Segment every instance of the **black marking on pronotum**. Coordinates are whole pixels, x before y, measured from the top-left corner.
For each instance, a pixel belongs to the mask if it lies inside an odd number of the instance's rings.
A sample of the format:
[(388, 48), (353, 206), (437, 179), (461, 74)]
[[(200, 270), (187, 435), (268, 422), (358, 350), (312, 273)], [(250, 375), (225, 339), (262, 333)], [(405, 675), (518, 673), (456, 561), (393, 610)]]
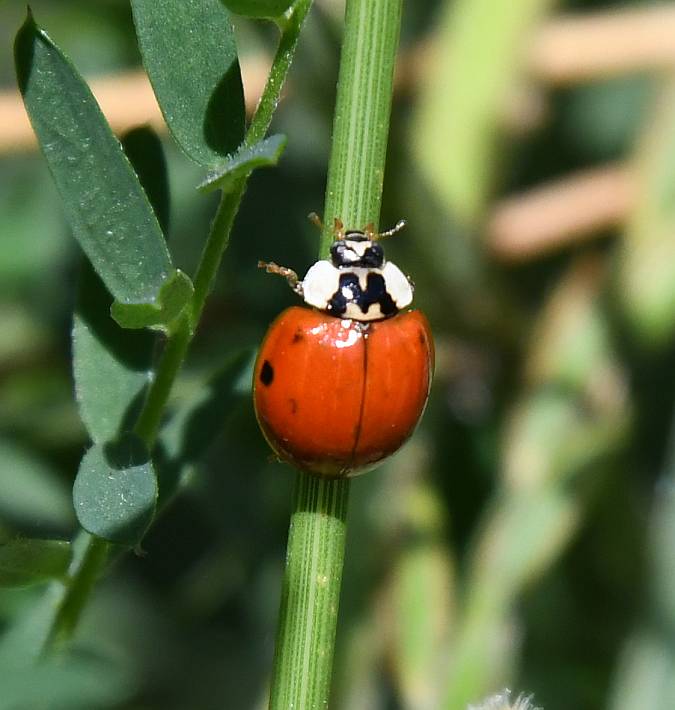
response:
[(368, 311), (371, 305), (379, 304), (381, 313), (385, 317), (395, 315), (397, 311), (396, 305), (387, 290), (384, 278), (381, 274), (371, 273), (367, 275), (367, 286), (365, 290), (361, 288), (358, 276), (353, 273), (344, 273), (339, 276), (339, 287), (328, 303), (327, 310), (334, 315), (339, 316), (345, 313), (348, 303), (355, 303), (365, 315)]
[(271, 385), (274, 378), (274, 370), (272, 366), (268, 360), (265, 360), (262, 366), (259, 377), (263, 385), (267, 386)]
[[(354, 258), (356, 254), (345, 240), (335, 242), (330, 248), (332, 264), (337, 268), (348, 267), (382, 268), (384, 261), (384, 252), (381, 245), (374, 243), (365, 249), (363, 255), (359, 258)], [(365, 239), (357, 239), (350, 237), (351, 241), (364, 241)]]

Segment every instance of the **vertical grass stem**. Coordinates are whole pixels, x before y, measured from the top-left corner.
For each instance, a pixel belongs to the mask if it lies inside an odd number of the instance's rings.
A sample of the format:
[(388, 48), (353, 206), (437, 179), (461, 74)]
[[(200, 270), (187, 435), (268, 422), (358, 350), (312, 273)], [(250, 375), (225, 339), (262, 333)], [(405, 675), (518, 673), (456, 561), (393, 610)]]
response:
[[(346, 521), (349, 480), (319, 480), (300, 472), (298, 476), (295, 509), (291, 519), (270, 701), (270, 710), (306, 710), (327, 708), (332, 674), (333, 654), (346, 535)], [(348, 228), (362, 227), (371, 222), (378, 225), (393, 86), (393, 73), (401, 20), (401, 0), (347, 0), (332, 148), (329, 168), (323, 231), (319, 253), (321, 257), (327, 255), (333, 237), (332, 226), (334, 218), (339, 217)]]

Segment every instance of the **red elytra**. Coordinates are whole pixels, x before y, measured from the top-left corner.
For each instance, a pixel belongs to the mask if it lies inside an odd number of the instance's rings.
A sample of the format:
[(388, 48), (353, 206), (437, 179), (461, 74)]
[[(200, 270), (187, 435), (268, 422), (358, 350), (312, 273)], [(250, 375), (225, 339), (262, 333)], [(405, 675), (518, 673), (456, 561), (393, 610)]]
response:
[(426, 405), (434, 364), (434, 347), (428, 321), (420, 311), (401, 312), (393, 318), (366, 323), (337, 318), (321, 311), (292, 306), (282, 313), (271, 326), (260, 350), (254, 370), (254, 405), (260, 426), (269, 444), (280, 458), (303, 470), (327, 478), (353, 476), (368, 470), (400, 448), (412, 433)]

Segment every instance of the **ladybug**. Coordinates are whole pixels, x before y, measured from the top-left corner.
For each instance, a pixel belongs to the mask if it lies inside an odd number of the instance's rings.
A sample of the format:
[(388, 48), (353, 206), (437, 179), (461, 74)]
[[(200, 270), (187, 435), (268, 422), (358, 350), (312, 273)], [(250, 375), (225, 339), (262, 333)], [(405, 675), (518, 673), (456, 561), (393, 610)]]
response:
[[(336, 219), (329, 259), (317, 261), (300, 281), (296, 272), (273, 263), (259, 262), (259, 267), (282, 276), (310, 308), (295, 306), (283, 311), (266, 332), (254, 369), (254, 406), (259, 425), (270, 446), (280, 458), (309, 473), (326, 478), (348, 477), (367, 471), (398, 450), (411, 435), (425, 408), (433, 372), (434, 348), (428, 321), (419, 310), (406, 311), (413, 298), (413, 284), (395, 264), (386, 260), (379, 240), (400, 230), (406, 224), (401, 221), (391, 230), (377, 234), (372, 224), (362, 230), (345, 230), (340, 220)], [(318, 217), (310, 215), (319, 225)]]

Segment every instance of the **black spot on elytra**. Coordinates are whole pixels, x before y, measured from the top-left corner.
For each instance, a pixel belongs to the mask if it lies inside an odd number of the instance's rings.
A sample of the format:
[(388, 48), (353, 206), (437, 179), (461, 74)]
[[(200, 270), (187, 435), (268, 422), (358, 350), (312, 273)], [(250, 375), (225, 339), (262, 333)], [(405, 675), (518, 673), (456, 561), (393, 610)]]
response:
[(304, 340), (305, 336), (302, 332), (298, 330), (293, 336), (292, 341), (293, 344), (296, 344)]
[(273, 382), (274, 376), (274, 370), (272, 366), (268, 360), (265, 360), (262, 366), (259, 377), (263, 385), (268, 386)]
[(418, 334), (420, 344), (424, 346), (426, 343), (426, 338), (423, 332), (423, 331), (420, 330)]
[(334, 315), (339, 316), (345, 313), (348, 303), (355, 303), (365, 315), (372, 304), (379, 304), (382, 315), (386, 317), (394, 315), (397, 311), (396, 305), (387, 290), (383, 275), (375, 273), (369, 273), (367, 277), (367, 286), (365, 290), (361, 288), (358, 276), (353, 273), (344, 273), (339, 276), (339, 288), (329, 301), (327, 309)]
[(297, 411), (298, 407), (297, 401), (295, 399), (291, 398), (290, 400), (289, 398), (289, 402), (291, 413), (291, 414), (295, 415)]

